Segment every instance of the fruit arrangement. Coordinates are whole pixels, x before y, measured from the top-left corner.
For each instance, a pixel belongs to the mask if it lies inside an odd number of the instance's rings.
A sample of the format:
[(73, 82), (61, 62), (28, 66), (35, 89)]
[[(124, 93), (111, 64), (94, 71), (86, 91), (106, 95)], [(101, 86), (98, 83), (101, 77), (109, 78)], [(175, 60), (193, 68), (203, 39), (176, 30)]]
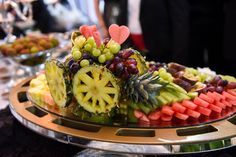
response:
[(57, 39), (51, 37), (45, 36), (24, 36), (26, 37), (19, 38), (15, 40), (12, 44), (4, 44), (0, 46), (0, 50), (3, 55), (8, 56), (14, 56), (22, 54), (31, 54), (46, 50), (56, 47), (59, 43)]
[(126, 49), (122, 49), (122, 43), (129, 37), (129, 29), (125, 26), (119, 26), (114, 24), (109, 27), (110, 38), (102, 40), (96, 26), (81, 26), (79, 30), (72, 33), (71, 39), (72, 43), (71, 55), (70, 53), (63, 62), (56, 59), (47, 60), (45, 64), (45, 73), (32, 80), (30, 84), (29, 94), (33, 100), (42, 104), (43, 103), (59, 108), (68, 109), (70, 112), (81, 120), (99, 123), (133, 124), (158, 125), (162, 125), (166, 123), (177, 124), (187, 123), (188, 124), (205, 122), (210, 119), (211, 120), (224, 117), (233, 113), (236, 108), (236, 79), (231, 76), (216, 75), (214, 72), (208, 69), (195, 69), (175, 63), (162, 63), (151, 61), (146, 61), (144, 57), (137, 51), (131, 48)]

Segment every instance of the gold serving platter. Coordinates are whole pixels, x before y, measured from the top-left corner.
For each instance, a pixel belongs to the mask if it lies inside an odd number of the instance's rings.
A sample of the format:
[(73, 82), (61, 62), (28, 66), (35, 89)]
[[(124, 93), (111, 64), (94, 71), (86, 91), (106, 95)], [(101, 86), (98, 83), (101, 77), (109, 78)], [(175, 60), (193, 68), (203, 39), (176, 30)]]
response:
[[(24, 80), (11, 89), (10, 96), (10, 108), (14, 116), (23, 124), (27, 127), (43, 135), (59, 141), (84, 147), (119, 152), (145, 154), (171, 154), (188, 153), (210, 151), (229, 147), (236, 144), (236, 116), (233, 115), (223, 119), (212, 122), (192, 126), (176, 127), (151, 128), (135, 127), (135, 128), (123, 126), (111, 126), (87, 123), (58, 115), (51, 112), (47, 112), (43, 109), (38, 107), (27, 98), (27, 92), (30, 80), (35, 77), (31, 77)], [(220, 142), (225, 144), (214, 147), (206, 147), (205, 144), (211, 142)], [(197, 149), (188, 150), (180, 149), (186, 145), (196, 145), (200, 147)], [(127, 150), (119, 148), (125, 146), (137, 148), (138, 149)], [(103, 146), (106, 145), (113, 146), (111, 150), (109, 146)]]

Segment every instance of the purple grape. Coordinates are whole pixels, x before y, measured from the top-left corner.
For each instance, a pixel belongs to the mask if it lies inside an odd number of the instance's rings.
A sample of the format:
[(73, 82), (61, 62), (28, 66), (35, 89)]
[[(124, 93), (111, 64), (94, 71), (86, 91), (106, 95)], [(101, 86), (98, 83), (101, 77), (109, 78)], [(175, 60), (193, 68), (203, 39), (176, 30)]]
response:
[(137, 65), (137, 61), (133, 58), (128, 58), (125, 62), (126, 65), (131, 65), (129, 64)]
[(91, 57), (92, 56), (86, 53), (83, 53), (82, 58), (85, 59), (90, 59)]
[(136, 66), (137, 65), (131, 64), (129, 65), (128, 65), (127, 69), (129, 73), (133, 74), (137, 74), (139, 72)]
[(94, 60), (92, 59), (88, 59), (90, 64), (90, 65), (94, 63)]
[(120, 63), (116, 64), (116, 70), (115, 68), (116, 72), (116, 73), (118, 76), (122, 74), (124, 70), (124, 65), (121, 61)]
[(228, 81), (226, 80), (219, 80), (217, 85), (222, 86), (224, 87), (228, 85)]
[(69, 68), (75, 61), (73, 59), (70, 59), (70, 60), (67, 64)]
[(107, 68), (112, 64), (112, 60), (109, 60), (105, 63)]
[(217, 89), (213, 86), (209, 86), (208, 88), (207, 86), (207, 91), (212, 92), (213, 92)]
[(116, 56), (113, 61), (115, 64), (116, 64), (122, 61), (122, 59), (120, 57)]
[(115, 69), (116, 67), (114, 63), (113, 63), (109, 65), (109, 70), (112, 70), (110, 71), (115, 72)]
[(217, 86), (215, 91), (219, 93), (222, 93), (224, 89), (222, 86)]
[(78, 63), (73, 63), (70, 67), (70, 71), (74, 74), (78, 71), (80, 67)]
[(222, 80), (220, 76), (218, 76), (218, 75), (214, 77), (211, 81), (212, 84), (218, 84), (219, 81)]
[(122, 54), (121, 55), (122, 58), (125, 59), (129, 58), (134, 52), (135, 51), (131, 49), (129, 50), (124, 50)]
[(105, 38), (103, 41), (104, 45), (108, 45), (107, 44), (110, 40), (110, 38)]
[(123, 72), (121, 77), (124, 79), (128, 79), (130, 76), (130, 75), (126, 67), (124, 68), (124, 72)]

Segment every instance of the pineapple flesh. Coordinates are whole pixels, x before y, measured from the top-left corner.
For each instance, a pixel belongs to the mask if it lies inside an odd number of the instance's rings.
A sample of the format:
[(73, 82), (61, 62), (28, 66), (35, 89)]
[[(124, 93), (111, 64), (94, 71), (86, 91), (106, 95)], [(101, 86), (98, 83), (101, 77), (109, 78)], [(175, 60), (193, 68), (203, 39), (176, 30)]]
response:
[(51, 94), (56, 104), (60, 107), (65, 107), (69, 104), (72, 97), (72, 93), (70, 87), (70, 79), (63, 64), (59, 61), (54, 59), (50, 59), (52, 60), (47, 61), (45, 65), (45, 73), (48, 84), (50, 91)]
[(116, 80), (110, 71), (103, 67), (92, 65), (93, 66), (88, 66), (81, 69), (76, 73), (73, 79), (73, 93), (78, 103), (86, 110), (93, 113), (105, 113), (109, 112), (113, 108), (118, 105), (119, 93), (120, 89), (118, 85)]

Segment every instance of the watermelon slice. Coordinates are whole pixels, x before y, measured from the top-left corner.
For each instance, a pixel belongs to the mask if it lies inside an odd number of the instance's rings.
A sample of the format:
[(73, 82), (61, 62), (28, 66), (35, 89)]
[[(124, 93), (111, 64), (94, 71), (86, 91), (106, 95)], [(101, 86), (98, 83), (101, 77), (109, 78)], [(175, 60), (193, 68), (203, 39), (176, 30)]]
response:
[(227, 90), (228, 93), (236, 97), (236, 92), (232, 90)]
[(208, 91), (207, 96), (215, 100), (216, 101), (220, 101), (221, 98), (217, 96), (211, 92), (209, 92)]
[(205, 101), (198, 97), (195, 97), (194, 99), (194, 103), (198, 105), (198, 106), (207, 107), (209, 106), (209, 103)]
[(236, 97), (232, 95), (227, 92), (223, 91), (222, 95), (231, 100), (236, 100)]
[(180, 113), (184, 113), (186, 111), (186, 107), (185, 107), (179, 103), (175, 102), (177, 103), (173, 103), (172, 108), (172, 110), (177, 112)]
[(171, 116), (175, 113), (174, 112), (170, 106), (163, 106), (161, 112), (164, 114)]
[(175, 115), (174, 116), (179, 119), (182, 120), (187, 120), (189, 116), (189, 115), (184, 114), (180, 113), (175, 113)]
[(221, 113), (222, 109), (222, 108), (212, 104), (211, 103), (208, 107), (209, 109), (219, 113)]
[(199, 98), (207, 102), (212, 104), (214, 101), (215, 100), (205, 94), (201, 93), (199, 96)]
[(219, 101), (216, 101), (214, 104), (219, 107), (223, 109), (227, 108), (225, 107), (227, 106), (223, 103)]
[(206, 116), (210, 116), (211, 112), (211, 110), (207, 108), (199, 106), (197, 110), (198, 112)]
[(167, 115), (162, 113), (161, 116), (161, 120), (167, 122), (172, 120), (172, 116)]
[(225, 99), (225, 95), (224, 97), (223, 95), (216, 92), (214, 92), (212, 93), (216, 96), (214, 97), (219, 97), (219, 98), (224, 100)]
[(144, 113), (138, 110), (134, 110), (134, 116), (138, 119), (140, 119), (144, 114)]
[(184, 105), (185, 107), (193, 110), (197, 108), (197, 105), (192, 102), (193, 101), (188, 100), (184, 100), (182, 103), (183, 107)]
[(92, 34), (96, 43), (97, 47), (100, 47), (101, 43), (101, 37), (99, 32), (98, 31), (94, 31), (96, 32), (92, 32), (94, 33)]
[(199, 118), (201, 114), (199, 112), (189, 109), (187, 109), (186, 114), (192, 117), (197, 119), (198, 118)]
[(149, 119), (152, 120), (158, 120), (161, 116), (161, 112), (159, 111), (153, 111), (155, 112), (151, 112), (148, 116)]
[(232, 103), (231, 105), (228, 101), (224, 100), (222, 100), (220, 101), (228, 107), (232, 107)]

